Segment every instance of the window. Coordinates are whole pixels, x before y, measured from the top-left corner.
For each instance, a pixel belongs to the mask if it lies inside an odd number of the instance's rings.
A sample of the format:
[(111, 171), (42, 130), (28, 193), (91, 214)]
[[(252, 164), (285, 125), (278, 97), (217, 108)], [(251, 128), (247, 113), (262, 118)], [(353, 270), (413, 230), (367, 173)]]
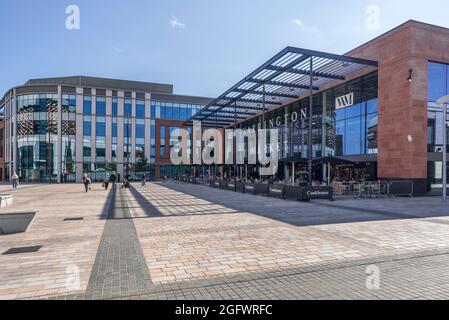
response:
[(83, 135), (86, 136), (91, 136), (91, 122), (89, 121), (84, 121), (83, 124)]
[(132, 135), (132, 125), (130, 123), (126, 123), (125, 125), (124, 123), (124, 137), (126, 138), (130, 138)]
[(118, 100), (117, 98), (113, 98), (112, 101), (112, 116), (117, 116), (118, 112)]
[(106, 123), (104, 122), (97, 122), (96, 125), (96, 136), (99, 137), (105, 137), (106, 135)]
[(103, 138), (99, 138), (101, 139), (97, 139), (96, 144), (96, 157), (99, 158), (104, 158), (105, 156), (106, 151), (105, 150), (105, 139)]
[(125, 100), (124, 109), (124, 116), (127, 117), (131, 117), (132, 115), (132, 104), (131, 100), (127, 99)]
[(117, 138), (117, 123), (112, 123), (112, 137)]
[(361, 117), (354, 117), (356, 118), (346, 119), (346, 126), (345, 139), (346, 137), (345, 146), (345, 155), (358, 155), (362, 153), (361, 150)]
[(432, 102), (436, 101), (440, 98), (446, 95), (447, 91), (447, 66), (444, 64), (429, 62), (428, 69), (428, 100)]
[(96, 115), (99, 116), (105, 116), (106, 114), (106, 103), (105, 98), (101, 97), (97, 97), (96, 106)]
[(88, 139), (84, 139), (83, 144), (83, 157), (88, 158), (86, 157), (91, 157), (91, 141)]
[(136, 124), (136, 138), (138, 139), (142, 138), (143, 140), (145, 137), (145, 125), (140, 124)]
[(143, 119), (145, 118), (145, 102), (143, 101), (137, 101), (136, 104), (136, 118)]
[(83, 113), (86, 115), (91, 115), (92, 111), (92, 104), (91, 97), (85, 96), (84, 95), (83, 102)]

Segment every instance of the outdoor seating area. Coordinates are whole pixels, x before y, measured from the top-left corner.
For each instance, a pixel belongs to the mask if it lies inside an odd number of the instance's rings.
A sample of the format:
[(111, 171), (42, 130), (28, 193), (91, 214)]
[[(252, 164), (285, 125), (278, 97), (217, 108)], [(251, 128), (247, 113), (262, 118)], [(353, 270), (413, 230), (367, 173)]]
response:
[(401, 196), (414, 197), (414, 185), (413, 181), (364, 181), (360, 182), (354, 181), (347, 182), (343, 181), (333, 181), (330, 186), (323, 184), (313, 183), (311, 187), (304, 183), (297, 183), (294, 185), (288, 181), (281, 181), (267, 180), (263, 181), (242, 179), (236, 179), (213, 177), (200, 177), (196, 178), (189, 176), (177, 176), (173, 179), (186, 183), (207, 185), (212, 188), (227, 190), (258, 195), (303, 201), (308, 201), (312, 199), (327, 199), (332, 200), (349, 198), (352, 199), (371, 199)]

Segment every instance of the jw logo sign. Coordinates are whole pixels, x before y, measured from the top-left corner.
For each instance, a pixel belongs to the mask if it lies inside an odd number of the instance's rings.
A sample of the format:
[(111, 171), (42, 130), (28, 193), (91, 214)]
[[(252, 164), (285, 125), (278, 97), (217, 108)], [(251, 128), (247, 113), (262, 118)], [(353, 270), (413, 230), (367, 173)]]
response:
[(335, 104), (337, 110), (351, 106), (354, 104), (354, 93), (351, 93), (344, 96), (338, 97), (337, 96)]

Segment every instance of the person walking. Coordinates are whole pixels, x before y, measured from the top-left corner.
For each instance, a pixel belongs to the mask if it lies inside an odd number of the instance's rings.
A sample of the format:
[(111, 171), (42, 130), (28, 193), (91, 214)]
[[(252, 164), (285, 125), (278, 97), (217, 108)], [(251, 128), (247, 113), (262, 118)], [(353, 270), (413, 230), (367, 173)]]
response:
[(112, 184), (112, 188), (115, 189), (116, 185), (117, 177), (115, 172), (113, 172), (110, 177), (110, 181)]
[(83, 184), (85, 188), (85, 189), (86, 194), (89, 190), (90, 180), (86, 172), (83, 176), (82, 181)]
[(141, 185), (143, 187), (147, 186), (146, 185), (146, 180), (147, 178), (145, 173), (144, 173), (142, 178)]
[(19, 185), (19, 178), (17, 174), (18, 173), (14, 173), (12, 177), (12, 183), (13, 189), (17, 189)]
[(109, 174), (106, 174), (103, 184), (103, 185), (106, 191), (107, 190), (108, 190), (110, 178)]

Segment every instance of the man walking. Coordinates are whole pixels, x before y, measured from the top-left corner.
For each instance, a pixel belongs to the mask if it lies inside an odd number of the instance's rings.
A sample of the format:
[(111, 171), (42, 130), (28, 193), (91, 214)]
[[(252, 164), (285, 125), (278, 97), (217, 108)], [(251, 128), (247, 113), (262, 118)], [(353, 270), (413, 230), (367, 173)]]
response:
[(12, 177), (12, 183), (13, 189), (17, 189), (19, 185), (19, 178), (17, 174), (15, 172)]
[(85, 188), (85, 192), (88, 193), (89, 189), (89, 186), (91, 181), (87, 174), (88, 173), (85, 173), (82, 180), (83, 183)]

